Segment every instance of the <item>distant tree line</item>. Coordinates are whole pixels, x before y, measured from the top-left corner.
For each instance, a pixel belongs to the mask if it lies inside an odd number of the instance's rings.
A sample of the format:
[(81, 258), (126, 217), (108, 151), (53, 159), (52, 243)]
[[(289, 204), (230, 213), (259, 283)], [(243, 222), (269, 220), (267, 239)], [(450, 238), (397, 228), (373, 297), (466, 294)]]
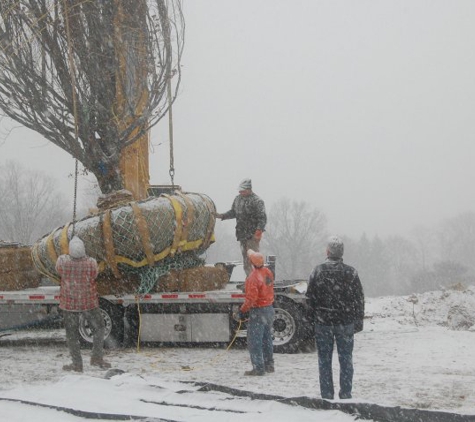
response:
[(67, 202), (63, 195), (59, 193), (54, 180), (41, 172), (29, 170), (18, 163), (11, 161), (0, 166), (0, 241), (13, 242), (29, 245), (56, 227), (67, 222)]
[[(32, 170), (15, 161), (7, 161), (0, 164), (0, 241), (20, 243), (26, 245), (31, 245), (43, 236), (49, 234), (54, 229), (62, 226), (71, 221), (73, 217), (73, 191), (68, 199), (59, 189), (56, 180), (41, 171)], [(81, 199), (77, 212), (78, 219), (87, 214), (98, 194), (91, 187)]]

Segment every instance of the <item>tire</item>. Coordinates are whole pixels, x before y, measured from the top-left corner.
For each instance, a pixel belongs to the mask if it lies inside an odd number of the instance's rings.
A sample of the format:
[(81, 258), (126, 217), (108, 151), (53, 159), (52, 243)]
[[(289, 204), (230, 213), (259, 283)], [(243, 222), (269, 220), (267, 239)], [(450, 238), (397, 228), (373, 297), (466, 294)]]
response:
[[(99, 301), (100, 310), (103, 316), (105, 325), (104, 342), (104, 348), (108, 348), (110, 349), (122, 347), (124, 336), (124, 323), (123, 318), (124, 314), (122, 306), (118, 305), (114, 305), (104, 299), (100, 298)], [(93, 338), (91, 330), (83, 316), (81, 315), (79, 323), (79, 330), (81, 345), (84, 347), (92, 347)]]
[(309, 331), (305, 325), (304, 314), (301, 306), (290, 300), (284, 297), (277, 297), (274, 304), (275, 314), (272, 333), (273, 335), (274, 353), (295, 353), (299, 352), (301, 344), (307, 339), (305, 334)]

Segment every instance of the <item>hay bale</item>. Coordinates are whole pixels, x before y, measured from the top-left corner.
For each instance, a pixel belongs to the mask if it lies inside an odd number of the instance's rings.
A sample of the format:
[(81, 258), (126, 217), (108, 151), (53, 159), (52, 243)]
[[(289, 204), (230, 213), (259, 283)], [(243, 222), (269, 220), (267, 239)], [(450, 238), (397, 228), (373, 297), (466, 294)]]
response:
[(198, 267), (177, 271), (172, 271), (167, 275), (160, 277), (155, 288), (155, 292), (199, 292), (217, 290), (223, 289), (229, 279), (226, 269), (221, 267)]
[(110, 273), (100, 273), (96, 281), (97, 283), (97, 289), (99, 296), (133, 294), (138, 291), (141, 283), (139, 277), (129, 277), (120, 279), (116, 278)]
[(5, 246), (0, 247), (0, 290), (5, 291), (14, 291), (32, 288), (36, 288), (40, 285), (41, 275), (36, 269), (33, 262), (31, 254), (31, 247), (15, 245)]
[(20, 271), (5, 273), (0, 273), (0, 291), (14, 291), (39, 287), (41, 279), (41, 275), (35, 270), (29, 271)]
[(159, 278), (155, 286), (154, 292), (176, 292), (180, 291), (180, 271), (172, 270), (171, 272)]
[(31, 253), (31, 247), (4, 247), (0, 248), (0, 273), (5, 273), (21, 271), (30, 271), (35, 269), (32, 258)]
[[(175, 292), (199, 292), (222, 289), (227, 283), (229, 279), (226, 269), (222, 267), (197, 267), (193, 268), (180, 270), (173, 270), (169, 273), (159, 278), (152, 293)], [(141, 282), (138, 276), (121, 279), (117, 279), (112, 275), (103, 273), (98, 276), (97, 283), (97, 288), (99, 296), (112, 295), (133, 294), (139, 290)]]

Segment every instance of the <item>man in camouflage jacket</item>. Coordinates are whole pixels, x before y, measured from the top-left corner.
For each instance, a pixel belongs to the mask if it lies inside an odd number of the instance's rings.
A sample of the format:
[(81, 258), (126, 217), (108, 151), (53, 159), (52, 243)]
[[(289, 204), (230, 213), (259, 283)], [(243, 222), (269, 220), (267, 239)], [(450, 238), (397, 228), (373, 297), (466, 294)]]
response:
[(251, 273), (252, 269), (247, 253), (250, 248), (257, 253), (259, 250), (259, 245), (267, 220), (264, 201), (252, 191), (252, 183), (251, 179), (244, 179), (239, 186), (239, 194), (234, 200), (231, 209), (223, 214), (216, 214), (216, 218), (221, 218), (221, 220), (236, 219), (236, 237), (240, 244), (243, 260), (244, 267), (247, 277)]

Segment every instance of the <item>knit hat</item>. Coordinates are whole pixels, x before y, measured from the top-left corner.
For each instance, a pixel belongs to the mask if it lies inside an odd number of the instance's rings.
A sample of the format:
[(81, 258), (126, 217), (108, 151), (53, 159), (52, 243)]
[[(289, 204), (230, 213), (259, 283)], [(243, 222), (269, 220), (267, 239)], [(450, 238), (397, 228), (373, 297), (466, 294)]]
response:
[(258, 268), (262, 267), (264, 264), (264, 257), (261, 253), (253, 251), (252, 249), (249, 249), (247, 252), (248, 257), (252, 265), (253, 265)]
[(239, 186), (239, 190), (252, 190), (252, 183), (251, 179), (247, 178), (242, 180)]
[(75, 235), (69, 243), (69, 255), (73, 258), (77, 259), (82, 258), (86, 256), (84, 243), (83, 242), (79, 237), (76, 236)]
[(344, 251), (344, 245), (342, 240), (337, 236), (332, 236), (328, 239), (327, 250), (327, 256), (331, 258), (342, 258)]

